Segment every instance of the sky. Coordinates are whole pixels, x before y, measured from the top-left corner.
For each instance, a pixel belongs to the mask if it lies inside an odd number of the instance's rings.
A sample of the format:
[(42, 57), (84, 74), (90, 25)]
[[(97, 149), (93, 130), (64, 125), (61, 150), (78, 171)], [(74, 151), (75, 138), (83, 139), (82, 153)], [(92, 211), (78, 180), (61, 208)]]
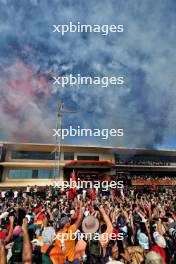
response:
[[(96, 0), (76, 0), (0, 0), (0, 141), (37, 142), (54, 143), (53, 128), (55, 128), (57, 103), (62, 99), (65, 109), (76, 112), (63, 114), (63, 129), (71, 125), (75, 127), (79, 125), (83, 128), (109, 128), (124, 128), (124, 137), (113, 137), (106, 140), (95, 137), (67, 137), (62, 143), (85, 144), (107, 146), (138, 147), (166, 149), (176, 149), (176, 139), (175, 135), (176, 127), (176, 54), (175, 50), (176, 44), (176, 0), (125, 0), (106, 0), (102, 1)], [(105, 87), (90, 85), (82, 85), (62, 87), (53, 85), (53, 76), (65, 76), (69, 74), (87, 76), (124, 76), (124, 86), (116, 86), (112, 85)], [(111, 33), (106, 36), (95, 33), (68, 33), (63, 36), (53, 33), (53, 24), (67, 24), (71, 22), (85, 24), (104, 24), (113, 25), (124, 24), (124, 33)]]

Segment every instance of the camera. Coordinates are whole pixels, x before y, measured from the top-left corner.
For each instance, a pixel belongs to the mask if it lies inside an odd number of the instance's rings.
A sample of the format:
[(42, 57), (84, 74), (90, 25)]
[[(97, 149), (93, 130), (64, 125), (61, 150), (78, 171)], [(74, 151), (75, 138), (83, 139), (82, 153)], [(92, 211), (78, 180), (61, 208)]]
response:
[(168, 231), (169, 235), (175, 240), (176, 240), (176, 229), (174, 228), (170, 228)]

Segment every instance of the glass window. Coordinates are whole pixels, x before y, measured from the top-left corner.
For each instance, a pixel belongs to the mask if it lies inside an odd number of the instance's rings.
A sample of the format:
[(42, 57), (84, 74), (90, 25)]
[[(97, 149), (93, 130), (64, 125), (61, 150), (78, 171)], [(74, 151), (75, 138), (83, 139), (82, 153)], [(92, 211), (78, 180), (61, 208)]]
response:
[(72, 152), (64, 152), (64, 160), (74, 160), (74, 153)]
[(29, 169), (9, 169), (8, 174), (9, 179), (49, 179), (54, 178), (54, 170), (52, 169), (37, 169), (33, 170)]
[(32, 177), (33, 179), (37, 179), (38, 177), (38, 170), (33, 170), (32, 173)]
[(144, 165), (151, 164), (149, 163), (156, 165), (167, 165), (170, 163), (176, 163), (176, 156), (171, 156), (153, 155), (135, 154), (134, 155), (126, 154), (117, 154), (116, 152), (115, 157), (115, 159), (118, 164), (122, 163), (129, 164), (127, 163), (134, 164)]
[(47, 178), (51, 179), (54, 178), (54, 170), (38, 170), (38, 178), (41, 179), (39, 178), (44, 179), (49, 179)]
[(79, 156), (81, 155), (77, 156), (77, 160), (94, 160), (98, 161), (99, 160), (99, 156)]
[(10, 169), (9, 171), (9, 175), (8, 173), (10, 179), (31, 179), (32, 177), (32, 170), (24, 170), (16, 169), (18, 170), (14, 169)]
[(55, 153), (49, 152), (44, 152), (28, 151), (13, 151), (12, 154), (12, 159), (26, 159), (43, 160), (54, 160), (55, 158)]

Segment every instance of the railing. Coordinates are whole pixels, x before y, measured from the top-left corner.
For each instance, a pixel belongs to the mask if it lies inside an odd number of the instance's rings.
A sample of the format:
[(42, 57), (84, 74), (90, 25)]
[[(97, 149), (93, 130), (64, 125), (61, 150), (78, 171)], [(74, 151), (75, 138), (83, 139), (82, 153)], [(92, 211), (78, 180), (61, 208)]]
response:
[(163, 179), (153, 180), (145, 180), (139, 179), (141, 180), (132, 180), (132, 185), (167, 185), (165, 186), (170, 185), (176, 185), (176, 180)]

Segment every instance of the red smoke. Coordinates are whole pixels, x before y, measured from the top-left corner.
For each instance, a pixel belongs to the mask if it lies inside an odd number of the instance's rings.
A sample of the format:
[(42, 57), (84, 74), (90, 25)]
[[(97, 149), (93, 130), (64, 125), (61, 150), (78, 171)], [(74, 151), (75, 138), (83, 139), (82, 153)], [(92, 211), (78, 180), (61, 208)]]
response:
[[(19, 61), (14, 64), (3, 71), (3, 75), (0, 79), (0, 112), (1, 124), (3, 132), (11, 137), (15, 139), (19, 138), (20, 140), (23, 138), (27, 139), (29, 135), (29, 131), (36, 125), (43, 121), (44, 123), (42, 110), (41, 108), (45, 109), (44, 105), (44, 101), (47, 99), (48, 100), (52, 91), (52, 85), (48, 81), (44, 74), (38, 74), (37, 70), (33, 67), (28, 66), (23, 63)], [(41, 131), (38, 134), (35, 128), (35, 133), (39, 135)], [(41, 130), (39, 128), (36, 129)]]

